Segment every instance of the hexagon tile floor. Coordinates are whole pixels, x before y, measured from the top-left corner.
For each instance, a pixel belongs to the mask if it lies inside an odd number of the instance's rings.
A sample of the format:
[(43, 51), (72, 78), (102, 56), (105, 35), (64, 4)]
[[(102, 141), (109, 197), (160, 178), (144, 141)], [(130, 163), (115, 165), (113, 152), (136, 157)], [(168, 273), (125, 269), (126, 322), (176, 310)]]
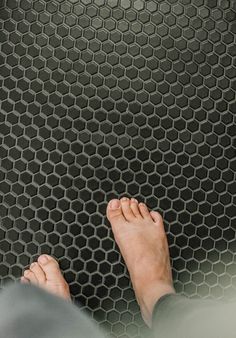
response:
[(107, 203), (112, 197), (135, 196), (163, 214), (170, 247), (176, 290), (190, 297), (223, 297), (235, 290), (236, 271), (235, 267), (236, 237), (232, 221), (235, 214), (235, 149), (233, 143), (235, 134), (236, 48), (236, 1), (232, 0), (80, 0), (0, 0), (0, 96), (1, 104), (0, 127), (1, 136), (0, 201), (0, 273), (2, 286), (9, 280), (17, 280), (26, 266), (41, 253), (51, 254), (58, 258), (73, 295), (113, 337), (140, 337), (143, 326), (127, 272), (113, 238), (105, 213)]

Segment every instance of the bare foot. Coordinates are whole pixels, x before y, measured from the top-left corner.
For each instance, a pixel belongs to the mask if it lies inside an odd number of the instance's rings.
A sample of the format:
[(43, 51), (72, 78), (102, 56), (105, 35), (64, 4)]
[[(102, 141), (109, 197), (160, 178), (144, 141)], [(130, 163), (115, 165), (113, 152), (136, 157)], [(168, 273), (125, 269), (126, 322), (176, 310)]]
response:
[(39, 257), (37, 262), (32, 263), (29, 270), (25, 270), (24, 274), (21, 278), (21, 283), (31, 283), (37, 286), (42, 288), (51, 293), (67, 300), (71, 300), (70, 294), (69, 287), (62, 274), (60, 270), (58, 262), (50, 256), (44, 254)]
[(114, 199), (109, 202), (107, 209), (107, 216), (111, 224), (115, 239), (119, 247), (129, 271), (131, 279), (133, 285), (137, 300), (140, 306), (143, 318), (148, 325), (151, 326), (152, 312), (155, 304), (161, 296), (171, 293), (175, 293), (173, 286), (172, 276), (169, 255), (168, 245), (161, 215), (157, 212), (151, 211), (150, 213), (145, 203), (138, 203), (137, 200), (124, 197), (120, 200)]

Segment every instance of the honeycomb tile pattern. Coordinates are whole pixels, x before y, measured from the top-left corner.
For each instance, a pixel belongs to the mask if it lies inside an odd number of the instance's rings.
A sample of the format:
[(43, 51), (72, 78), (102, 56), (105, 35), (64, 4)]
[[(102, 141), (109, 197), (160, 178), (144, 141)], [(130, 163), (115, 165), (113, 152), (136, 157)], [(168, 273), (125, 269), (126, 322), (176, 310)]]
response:
[(236, 45), (236, 2), (232, 0), (43, 0), (0, 0), (0, 130), (1, 136), (0, 155), (1, 159), (0, 174), (0, 267), (1, 285), (10, 280), (17, 280), (25, 268), (41, 253), (48, 253), (58, 258), (74, 297), (112, 337), (140, 337), (143, 325), (127, 272), (113, 238), (105, 213), (107, 203), (112, 197), (133, 196), (147, 203), (151, 209), (159, 210), (164, 216), (173, 266), (173, 272), (177, 291), (190, 297), (224, 297), (233, 290), (236, 280), (235, 258), (236, 246), (235, 225), (235, 149), (233, 143), (235, 135)]

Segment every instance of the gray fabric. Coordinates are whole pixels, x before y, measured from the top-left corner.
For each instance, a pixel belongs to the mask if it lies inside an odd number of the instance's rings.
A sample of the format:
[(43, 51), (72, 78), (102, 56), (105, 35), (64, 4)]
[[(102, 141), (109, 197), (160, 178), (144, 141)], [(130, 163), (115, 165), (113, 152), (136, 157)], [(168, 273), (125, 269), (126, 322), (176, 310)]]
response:
[(32, 286), (19, 284), (10, 286), (0, 293), (0, 338), (78, 338), (104, 338), (103, 334), (100, 332), (93, 322), (86, 317), (78, 308), (69, 302), (65, 301), (42, 290)]
[[(90, 319), (90, 320), (74, 305), (33, 286), (19, 284), (10, 286), (3, 291), (0, 296), (0, 338), (104, 338), (104, 336)], [(152, 336), (160, 338), (197, 338), (201, 337), (212, 338), (232, 338), (236, 336), (236, 323), (235, 319), (236, 309), (236, 304), (210, 301), (188, 299), (179, 295), (166, 295), (159, 300), (155, 307), (153, 317), (153, 332)]]
[(166, 338), (204, 338), (202, 337), (211, 338), (236, 338), (236, 323), (235, 319), (236, 313), (236, 303), (227, 303), (218, 301), (208, 300), (191, 299), (178, 295), (169, 294), (162, 297), (156, 304), (153, 314), (153, 330), (155, 334), (155, 337)]

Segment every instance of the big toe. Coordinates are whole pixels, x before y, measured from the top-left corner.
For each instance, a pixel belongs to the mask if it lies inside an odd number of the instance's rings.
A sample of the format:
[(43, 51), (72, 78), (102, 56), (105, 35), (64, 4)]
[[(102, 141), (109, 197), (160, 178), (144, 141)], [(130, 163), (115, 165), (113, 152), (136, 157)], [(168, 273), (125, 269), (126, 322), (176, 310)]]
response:
[(108, 219), (110, 222), (112, 226), (116, 224), (120, 224), (120, 223), (125, 221), (125, 219), (123, 215), (120, 201), (117, 199), (113, 199), (108, 203), (107, 210), (107, 215)]
[(38, 258), (38, 262), (40, 266), (45, 274), (47, 282), (48, 281), (59, 282), (64, 281), (64, 279), (61, 273), (58, 262), (52, 257), (48, 255), (42, 255)]

